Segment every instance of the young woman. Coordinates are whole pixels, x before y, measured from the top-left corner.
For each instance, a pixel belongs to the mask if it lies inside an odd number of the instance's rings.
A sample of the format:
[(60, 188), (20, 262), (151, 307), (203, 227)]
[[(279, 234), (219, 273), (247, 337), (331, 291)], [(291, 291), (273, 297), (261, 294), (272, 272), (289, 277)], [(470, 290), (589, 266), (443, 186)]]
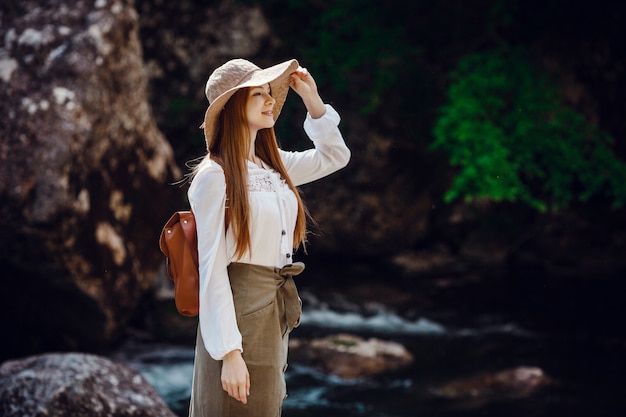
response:
[[(264, 417), (279, 417), (286, 392), (284, 373), (287, 366), (287, 345), (289, 332), (299, 324), (301, 303), (292, 277), (304, 270), (304, 264), (292, 260), (293, 250), (306, 241), (306, 210), (295, 187), (323, 177), (345, 166), (349, 161), (350, 153), (338, 128), (340, 117), (334, 109), (321, 100), (313, 77), (295, 59), (264, 69), (242, 59), (234, 59), (216, 69), (207, 81), (206, 94), (210, 104), (205, 115), (204, 129), (208, 153), (195, 169), (188, 195), (197, 224), (200, 279), (200, 309), (189, 417), (247, 416)], [(303, 127), (315, 147), (300, 153), (279, 150), (273, 128), (290, 88), (300, 96), (308, 112)]]

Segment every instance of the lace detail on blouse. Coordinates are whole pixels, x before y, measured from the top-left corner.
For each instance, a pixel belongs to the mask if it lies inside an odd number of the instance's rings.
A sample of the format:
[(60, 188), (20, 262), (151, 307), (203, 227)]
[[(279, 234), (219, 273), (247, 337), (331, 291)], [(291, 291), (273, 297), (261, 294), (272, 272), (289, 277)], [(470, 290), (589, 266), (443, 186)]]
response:
[(269, 177), (272, 175), (277, 175), (279, 183), (279, 188), (284, 190), (289, 188), (286, 181), (275, 173), (266, 172), (268, 173), (250, 174), (248, 180), (248, 191), (253, 192), (275, 192), (274, 186), (271, 178)]

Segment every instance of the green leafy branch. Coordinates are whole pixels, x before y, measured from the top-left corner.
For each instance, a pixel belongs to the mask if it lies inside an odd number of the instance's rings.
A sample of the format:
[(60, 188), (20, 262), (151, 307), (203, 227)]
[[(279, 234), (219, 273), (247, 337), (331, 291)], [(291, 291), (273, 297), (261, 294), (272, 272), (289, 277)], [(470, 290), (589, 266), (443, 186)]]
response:
[(450, 189), (444, 197), (447, 202), (460, 198), (468, 200), (485, 198), (495, 201), (522, 202), (541, 211), (563, 208), (575, 201), (587, 201), (595, 196), (608, 198), (614, 206), (623, 206), (626, 201), (626, 165), (615, 156), (611, 149), (612, 137), (589, 123), (579, 114), (565, 105), (555, 83), (538, 71), (524, 51), (514, 50), (506, 52), (485, 52), (472, 54), (463, 59), (452, 74), (447, 103), (442, 108), (434, 129), (435, 139), (431, 148), (442, 150), (449, 155), (451, 165), (458, 169)]

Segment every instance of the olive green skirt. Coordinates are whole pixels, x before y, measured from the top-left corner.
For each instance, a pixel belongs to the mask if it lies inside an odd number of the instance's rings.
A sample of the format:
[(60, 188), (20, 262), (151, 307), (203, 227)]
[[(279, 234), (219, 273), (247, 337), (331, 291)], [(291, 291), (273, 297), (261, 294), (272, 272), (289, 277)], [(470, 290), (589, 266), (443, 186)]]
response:
[(217, 361), (211, 358), (204, 345), (199, 325), (197, 335), (189, 417), (280, 417), (283, 401), (286, 397), (285, 371), (287, 367), (288, 339), (290, 331), (298, 326), (301, 313), (301, 301), (292, 277), (301, 273), (305, 265), (299, 262), (281, 268), (276, 268), (240, 263), (232, 263), (228, 268), (238, 326), (242, 336), (244, 359), (250, 374), (250, 394), (246, 405), (229, 396), (222, 388), (221, 377), (222, 361)]

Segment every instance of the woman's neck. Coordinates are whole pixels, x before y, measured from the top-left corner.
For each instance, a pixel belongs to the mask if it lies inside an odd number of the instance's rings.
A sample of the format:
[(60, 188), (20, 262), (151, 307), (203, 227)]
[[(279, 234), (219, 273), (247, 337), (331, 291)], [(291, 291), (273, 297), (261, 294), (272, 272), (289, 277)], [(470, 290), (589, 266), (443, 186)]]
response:
[(257, 131), (250, 131), (250, 144), (247, 159), (255, 163), (257, 163), (258, 158), (259, 159), (256, 155), (255, 150), (255, 143), (257, 135)]

